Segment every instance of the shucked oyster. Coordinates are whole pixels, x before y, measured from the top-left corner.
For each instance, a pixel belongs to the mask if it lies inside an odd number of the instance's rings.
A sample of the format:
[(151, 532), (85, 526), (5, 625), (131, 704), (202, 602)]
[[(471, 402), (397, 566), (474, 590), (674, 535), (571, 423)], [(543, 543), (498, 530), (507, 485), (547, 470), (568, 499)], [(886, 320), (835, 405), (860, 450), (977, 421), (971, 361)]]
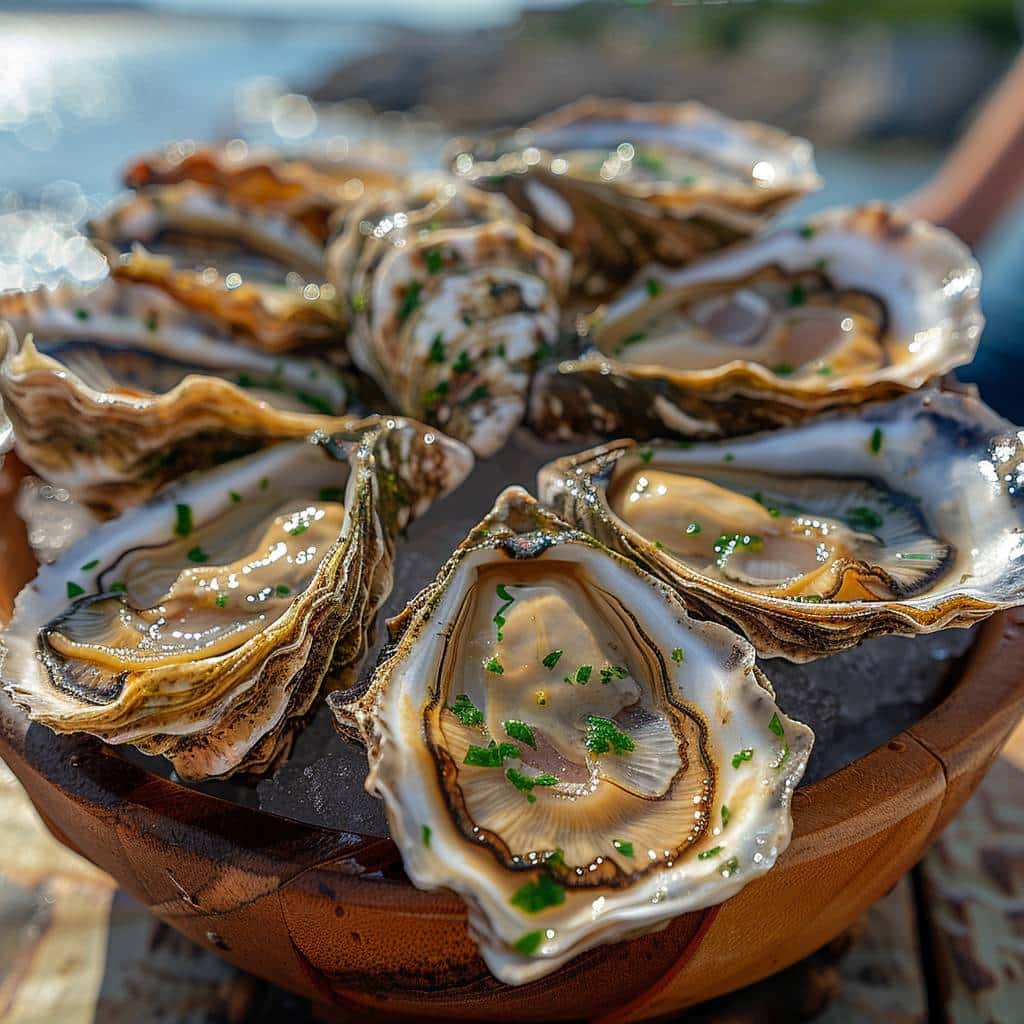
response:
[(675, 915), (719, 903), (770, 868), (788, 843), (791, 827), (789, 802), (811, 749), (811, 730), (781, 715), (745, 641), (718, 624), (691, 621), (673, 592), (637, 566), (542, 509), (520, 488), (509, 488), (431, 583), (390, 626), (393, 638), (365, 694), (355, 702), (329, 697), (342, 732), (358, 729), (369, 747), (368, 790), (382, 797), (406, 871), (419, 888), (453, 888), (468, 904), (471, 930), (492, 973), (516, 985), (539, 977), (593, 946), (659, 928)]
[(329, 685), (348, 685), (369, 641), (377, 609), (390, 590), (394, 539), (406, 522), (467, 476), (472, 458), (463, 446), (412, 422), (374, 418), (356, 423), (353, 432), (313, 443), (289, 442), (184, 480), (91, 533), (46, 567), (20, 595), (5, 637), (4, 683), (10, 695), (32, 718), (59, 732), (85, 732), (167, 757), (181, 776), (192, 780), (265, 769), (287, 754), (292, 737), (327, 677)]
[(675, 588), (691, 609), (741, 628), (762, 655), (804, 661), (841, 651), (875, 635), (925, 633), (953, 626), (967, 627), (997, 610), (1024, 602), (1024, 511), (1020, 491), (1024, 475), (1024, 434), (972, 397), (944, 392), (927, 392), (816, 420), (798, 427), (722, 442), (688, 445), (616, 441), (548, 465), (540, 473), (540, 495), (565, 518), (641, 564)]
[(324, 361), (293, 356), (278, 358), (235, 343), (231, 335), (210, 333), (210, 325), (159, 289), (109, 279), (90, 292), (72, 286), (0, 296), (0, 338), (0, 391), (16, 428), (19, 453), (36, 471), (100, 510), (116, 511), (152, 492), (161, 483), (191, 469), (201, 468), (284, 438), (304, 437), (315, 430), (343, 429), (350, 421), (336, 416), (345, 409), (345, 389), (336, 371)]
[(536, 384), (531, 415), (540, 433), (551, 436), (629, 433), (630, 437), (714, 436), (791, 423), (826, 408), (899, 395), (972, 360), (983, 324), (978, 302), (980, 270), (965, 246), (950, 234), (879, 204), (825, 212), (802, 226), (766, 235), (677, 272), (648, 267), (644, 280), (594, 317), (590, 337), (594, 350), (543, 375)]
[(524, 227), (509, 203), (448, 179), (432, 177), (352, 211), (327, 253), (328, 276), (353, 311), (348, 346), (357, 365), (377, 381), (400, 411), (438, 425), (486, 457), (499, 449), (523, 416), (533, 358), (540, 347), (557, 339), (559, 303), (568, 282), (568, 256)]
[(481, 186), (502, 191), (529, 214), (536, 230), (573, 254), (573, 286), (586, 295), (603, 295), (627, 281), (637, 269), (653, 262), (677, 267), (760, 230), (769, 214), (818, 185), (810, 144), (758, 123), (733, 121), (697, 103), (637, 103), (589, 98), (568, 105), (508, 135), (455, 144), (453, 160), (455, 171)]

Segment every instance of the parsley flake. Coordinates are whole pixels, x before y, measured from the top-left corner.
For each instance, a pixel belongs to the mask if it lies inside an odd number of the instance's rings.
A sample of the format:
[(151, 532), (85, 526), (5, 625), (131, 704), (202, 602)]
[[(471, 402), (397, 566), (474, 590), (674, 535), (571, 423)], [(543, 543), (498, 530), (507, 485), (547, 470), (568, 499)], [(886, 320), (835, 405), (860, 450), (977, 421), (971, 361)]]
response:
[(431, 840), (432, 831), (429, 825), (423, 824), (421, 827), (421, 833), (423, 846), (429, 848)]
[(510, 738), (518, 740), (526, 744), (532, 748), (536, 749), (536, 740), (532, 730), (525, 722), (518, 720), (508, 720), (502, 723), (504, 729), (506, 733)]
[(470, 766), (483, 767), (501, 767), (505, 759), (519, 758), (521, 753), (519, 747), (512, 743), (504, 742), (499, 745), (492, 739), (487, 746), (469, 745), (463, 763)]
[(176, 504), (176, 522), (174, 531), (178, 536), (183, 537), (187, 536), (192, 532), (193, 526), (193, 519), (191, 506), (187, 504)]
[(545, 873), (538, 877), (537, 882), (528, 882), (516, 891), (510, 899), (511, 903), (528, 913), (537, 913), (549, 907), (562, 904), (565, 900), (565, 888)]
[(429, 361), (438, 364), (442, 364), (445, 359), (445, 350), (443, 340), (443, 333), (437, 332), (432, 340), (429, 355)]
[(84, 588), (72, 581), (67, 581), (67, 598), (72, 599), (78, 597), (85, 593)]
[(706, 860), (718, 856), (724, 848), (724, 847), (720, 845), (701, 852), (697, 855), (699, 860)]
[(621, 841), (613, 838), (612, 843), (613, 848), (624, 856), (630, 858), (634, 858), (634, 846), (632, 842)]
[(422, 284), (416, 280), (411, 280), (407, 287), (401, 304), (397, 314), (399, 322), (403, 323), (409, 318), (419, 305), (422, 288)]
[(485, 664), (485, 670), (488, 672), (499, 675), (504, 674), (504, 669), (497, 656), (492, 656)]
[(553, 670), (564, 652), (562, 649), (556, 649), (548, 653), (542, 660), (542, 664), (549, 670)]
[(672, 652), (672, 660), (677, 663), (683, 662), (685, 658), (685, 653), (682, 647), (675, 647)]
[(544, 932), (540, 930), (536, 930), (523, 934), (514, 944), (515, 950), (521, 954), (527, 956), (531, 956), (536, 953), (543, 941), (544, 937)]
[(465, 726), (469, 727), (482, 725), (485, 720), (484, 714), (471, 700), (466, 694), (459, 694), (454, 703), (448, 708)]
[(734, 754), (732, 758), (732, 766), (734, 769), (738, 769), (742, 763), (751, 761), (753, 757), (754, 752), (752, 748), (746, 748)]
[(868, 444), (869, 450), (872, 454), (879, 454), (882, 448), (884, 436), (881, 428), (875, 427), (872, 433)]
[(189, 560), (198, 564), (202, 564), (208, 561), (210, 556), (199, 546), (191, 548), (187, 553), (187, 557)]
[(587, 728), (585, 743), (588, 750), (595, 754), (599, 754), (611, 752), (618, 755), (635, 750), (635, 742), (623, 732), (609, 719), (589, 714), (586, 719)]
[(81, 566), (81, 571), (88, 571), (96, 567), (99, 563), (99, 559), (94, 559)]

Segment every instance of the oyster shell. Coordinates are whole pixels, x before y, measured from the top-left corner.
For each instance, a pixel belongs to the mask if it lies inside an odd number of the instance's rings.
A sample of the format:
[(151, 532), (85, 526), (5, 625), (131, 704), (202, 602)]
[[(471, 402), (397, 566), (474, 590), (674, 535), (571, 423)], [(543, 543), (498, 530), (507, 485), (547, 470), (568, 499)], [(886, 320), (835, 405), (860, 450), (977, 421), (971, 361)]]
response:
[(345, 388), (336, 370), (321, 360), (291, 356), (279, 358), (235, 343), (231, 335), (210, 333), (209, 325), (161, 290), (108, 278), (92, 291), (71, 286), (0, 296), (0, 376), (0, 391), (16, 428), (19, 453), (36, 471), (101, 511), (117, 511), (151, 493), (159, 484), (190, 469), (201, 468), (284, 438), (304, 437), (315, 430), (343, 429), (352, 421), (337, 416), (345, 409)]
[(384, 653), (367, 691), (356, 700), (337, 692), (328, 698), (343, 734), (358, 729), (369, 749), (368, 790), (382, 798), (407, 874), (419, 888), (453, 888), (468, 904), (471, 930), (492, 973), (512, 985), (548, 974), (584, 949), (659, 928), (675, 915), (719, 903), (770, 868), (791, 836), (790, 797), (802, 774), (812, 742), (811, 730), (781, 715), (745, 641), (720, 625), (692, 621), (672, 591), (631, 562), (541, 508), (524, 490), (510, 487), (427, 588), (389, 625), (394, 643)]
[(534, 229), (573, 254), (573, 286), (584, 295), (605, 295), (629, 279), (638, 268), (654, 262), (677, 267), (760, 230), (769, 214), (819, 185), (810, 144), (762, 124), (733, 121), (697, 103), (645, 103), (587, 98), (555, 111), (511, 134), (454, 144), (452, 160), (455, 171), (482, 187), (501, 190), (530, 215)]
[(881, 204), (827, 211), (798, 227), (776, 231), (677, 272), (648, 267), (645, 279), (594, 316), (590, 332), (591, 351), (538, 376), (531, 408), (531, 421), (542, 435), (555, 437), (628, 434), (634, 438), (723, 435), (794, 423), (817, 411), (873, 399), (893, 398), (972, 360), (983, 323), (978, 301), (981, 271), (965, 246), (949, 233)]
[(371, 637), (376, 611), (390, 590), (394, 538), (407, 521), (464, 479), (473, 459), (465, 447), (414, 422), (373, 418), (356, 423), (348, 435), (322, 436), (318, 443), (287, 442), (181, 481), (117, 519), (101, 525), (42, 570), (17, 598), (14, 617), (4, 635), (3, 679), (8, 693), (31, 717), (58, 732), (83, 732), (168, 758), (182, 778), (199, 779), (266, 770), (286, 755), (293, 735), (328, 676), (331, 687), (348, 685)]
[(762, 656), (807, 661), (855, 646), (863, 639), (884, 634), (915, 634), (971, 625), (998, 610), (1024, 603), (1024, 434), (971, 396), (946, 392), (927, 392), (816, 419), (797, 427), (720, 442), (686, 445), (617, 441), (550, 463), (539, 475), (540, 496), (570, 522), (635, 560), (674, 588), (693, 612), (725, 622), (744, 632)]
[(446, 432), (467, 442), (479, 456), (491, 455), (502, 446), (523, 415), (534, 356), (541, 346), (556, 341), (561, 298), (567, 285), (568, 256), (527, 229), (507, 202), (446, 178), (434, 177), (412, 184), (407, 191), (388, 194), (348, 215), (327, 254), (328, 277), (353, 310), (348, 346), (357, 365), (376, 380), (399, 411), (441, 426)]

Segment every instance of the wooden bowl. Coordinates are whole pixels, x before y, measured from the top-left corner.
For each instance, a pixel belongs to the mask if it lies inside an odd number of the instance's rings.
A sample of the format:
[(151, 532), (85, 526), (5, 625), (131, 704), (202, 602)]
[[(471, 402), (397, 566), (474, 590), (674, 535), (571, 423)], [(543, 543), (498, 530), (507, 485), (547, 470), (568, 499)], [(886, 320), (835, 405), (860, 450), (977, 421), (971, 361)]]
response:
[[(798, 960), (839, 934), (912, 866), (977, 785), (1024, 710), (1024, 611), (996, 615), (985, 624), (947, 700), (913, 727), (841, 771), (794, 795), (795, 837), (775, 868), (720, 907), (680, 917), (659, 933), (585, 953), (551, 977), (514, 989), (492, 979), (468, 935), (464, 907), (455, 895), (417, 891), (401, 875), (398, 853), (391, 841), (313, 827), (188, 790), (122, 759), (115, 751), (88, 737), (57, 737), (0, 699), (0, 755), (16, 773), (54, 836), (108, 872), (166, 923), (249, 971), (315, 1000), (356, 1012), (451, 1019), (631, 1021), (668, 1013), (760, 979)], [(9, 614), (13, 595), (35, 570), (11, 497), (20, 468), (10, 458), (0, 480), (0, 613)]]

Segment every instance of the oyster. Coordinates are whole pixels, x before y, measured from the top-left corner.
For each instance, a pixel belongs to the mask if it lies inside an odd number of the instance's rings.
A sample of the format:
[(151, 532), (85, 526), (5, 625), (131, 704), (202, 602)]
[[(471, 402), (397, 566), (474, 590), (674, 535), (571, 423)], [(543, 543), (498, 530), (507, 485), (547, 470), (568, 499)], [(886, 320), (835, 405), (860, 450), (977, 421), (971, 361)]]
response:
[(797, 427), (720, 442), (686, 445), (617, 441), (549, 464), (539, 475), (540, 496), (570, 522), (635, 560), (673, 587), (693, 611), (740, 628), (763, 656), (806, 661), (850, 648), (866, 638), (886, 634), (913, 634), (971, 625), (998, 610), (1024, 602), (1024, 434), (969, 395), (927, 391), (817, 419)]
[(116, 511), (152, 492), (159, 484), (190, 469), (201, 468), (284, 438), (304, 437), (315, 430), (341, 429), (351, 421), (337, 417), (345, 407), (345, 390), (337, 371), (321, 360), (291, 356), (279, 358), (235, 343), (231, 335), (209, 333), (209, 325), (160, 289), (109, 279), (90, 292), (73, 286), (0, 296), (0, 347), (0, 390), (16, 429), (19, 453), (37, 472), (101, 511)]
[(978, 301), (980, 270), (965, 246), (951, 234), (879, 203), (829, 211), (796, 228), (776, 231), (677, 272), (648, 267), (646, 278), (593, 318), (590, 334), (593, 350), (538, 377), (530, 419), (544, 436), (629, 434), (632, 438), (723, 435), (792, 423), (827, 408), (897, 396), (972, 360), (983, 324)]
[(385, 651), (366, 692), (356, 700), (339, 692), (328, 697), (342, 733), (359, 730), (370, 752), (367, 788), (381, 797), (408, 876), (419, 888), (452, 888), (467, 901), (472, 932), (491, 971), (503, 982), (517, 985), (547, 974), (585, 949), (662, 927), (671, 917), (720, 902), (771, 867), (790, 839), (790, 797), (801, 776), (813, 741), (810, 729), (781, 715), (745, 641), (718, 624), (691, 621), (674, 593), (639, 567), (547, 512), (520, 488), (509, 488), (426, 589), (389, 625), (395, 643)]
[(542, 345), (556, 341), (561, 298), (567, 285), (568, 256), (524, 226), (508, 202), (445, 178), (432, 177), (350, 212), (326, 255), (329, 280), (353, 310), (348, 346), (357, 365), (378, 382), (399, 411), (436, 424), (486, 457), (499, 449), (522, 418), (534, 357)]
[(620, 286), (639, 268), (653, 262), (679, 266), (754, 233), (782, 205), (819, 186), (810, 144), (764, 125), (731, 120), (697, 103), (638, 103), (590, 98), (568, 105), (510, 134), (455, 144), (453, 151), (454, 170), (482, 187), (501, 190), (530, 215), (534, 229), (573, 254), (573, 288), (587, 296), (604, 295)]
[(390, 590), (394, 540), (399, 530), (435, 498), (458, 485), (471, 468), (471, 455), (462, 445), (410, 421), (374, 419), (357, 422), (349, 434), (283, 444), (183, 480), (115, 520), (102, 524), (49, 565), (21, 593), (4, 639), (3, 679), (10, 695), (33, 719), (58, 732), (83, 732), (168, 758), (182, 778), (199, 779), (266, 770), (287, 754), (292, 737), (327, 678), (330, 686), (348, 685), (371, 637), (376, 610)]

